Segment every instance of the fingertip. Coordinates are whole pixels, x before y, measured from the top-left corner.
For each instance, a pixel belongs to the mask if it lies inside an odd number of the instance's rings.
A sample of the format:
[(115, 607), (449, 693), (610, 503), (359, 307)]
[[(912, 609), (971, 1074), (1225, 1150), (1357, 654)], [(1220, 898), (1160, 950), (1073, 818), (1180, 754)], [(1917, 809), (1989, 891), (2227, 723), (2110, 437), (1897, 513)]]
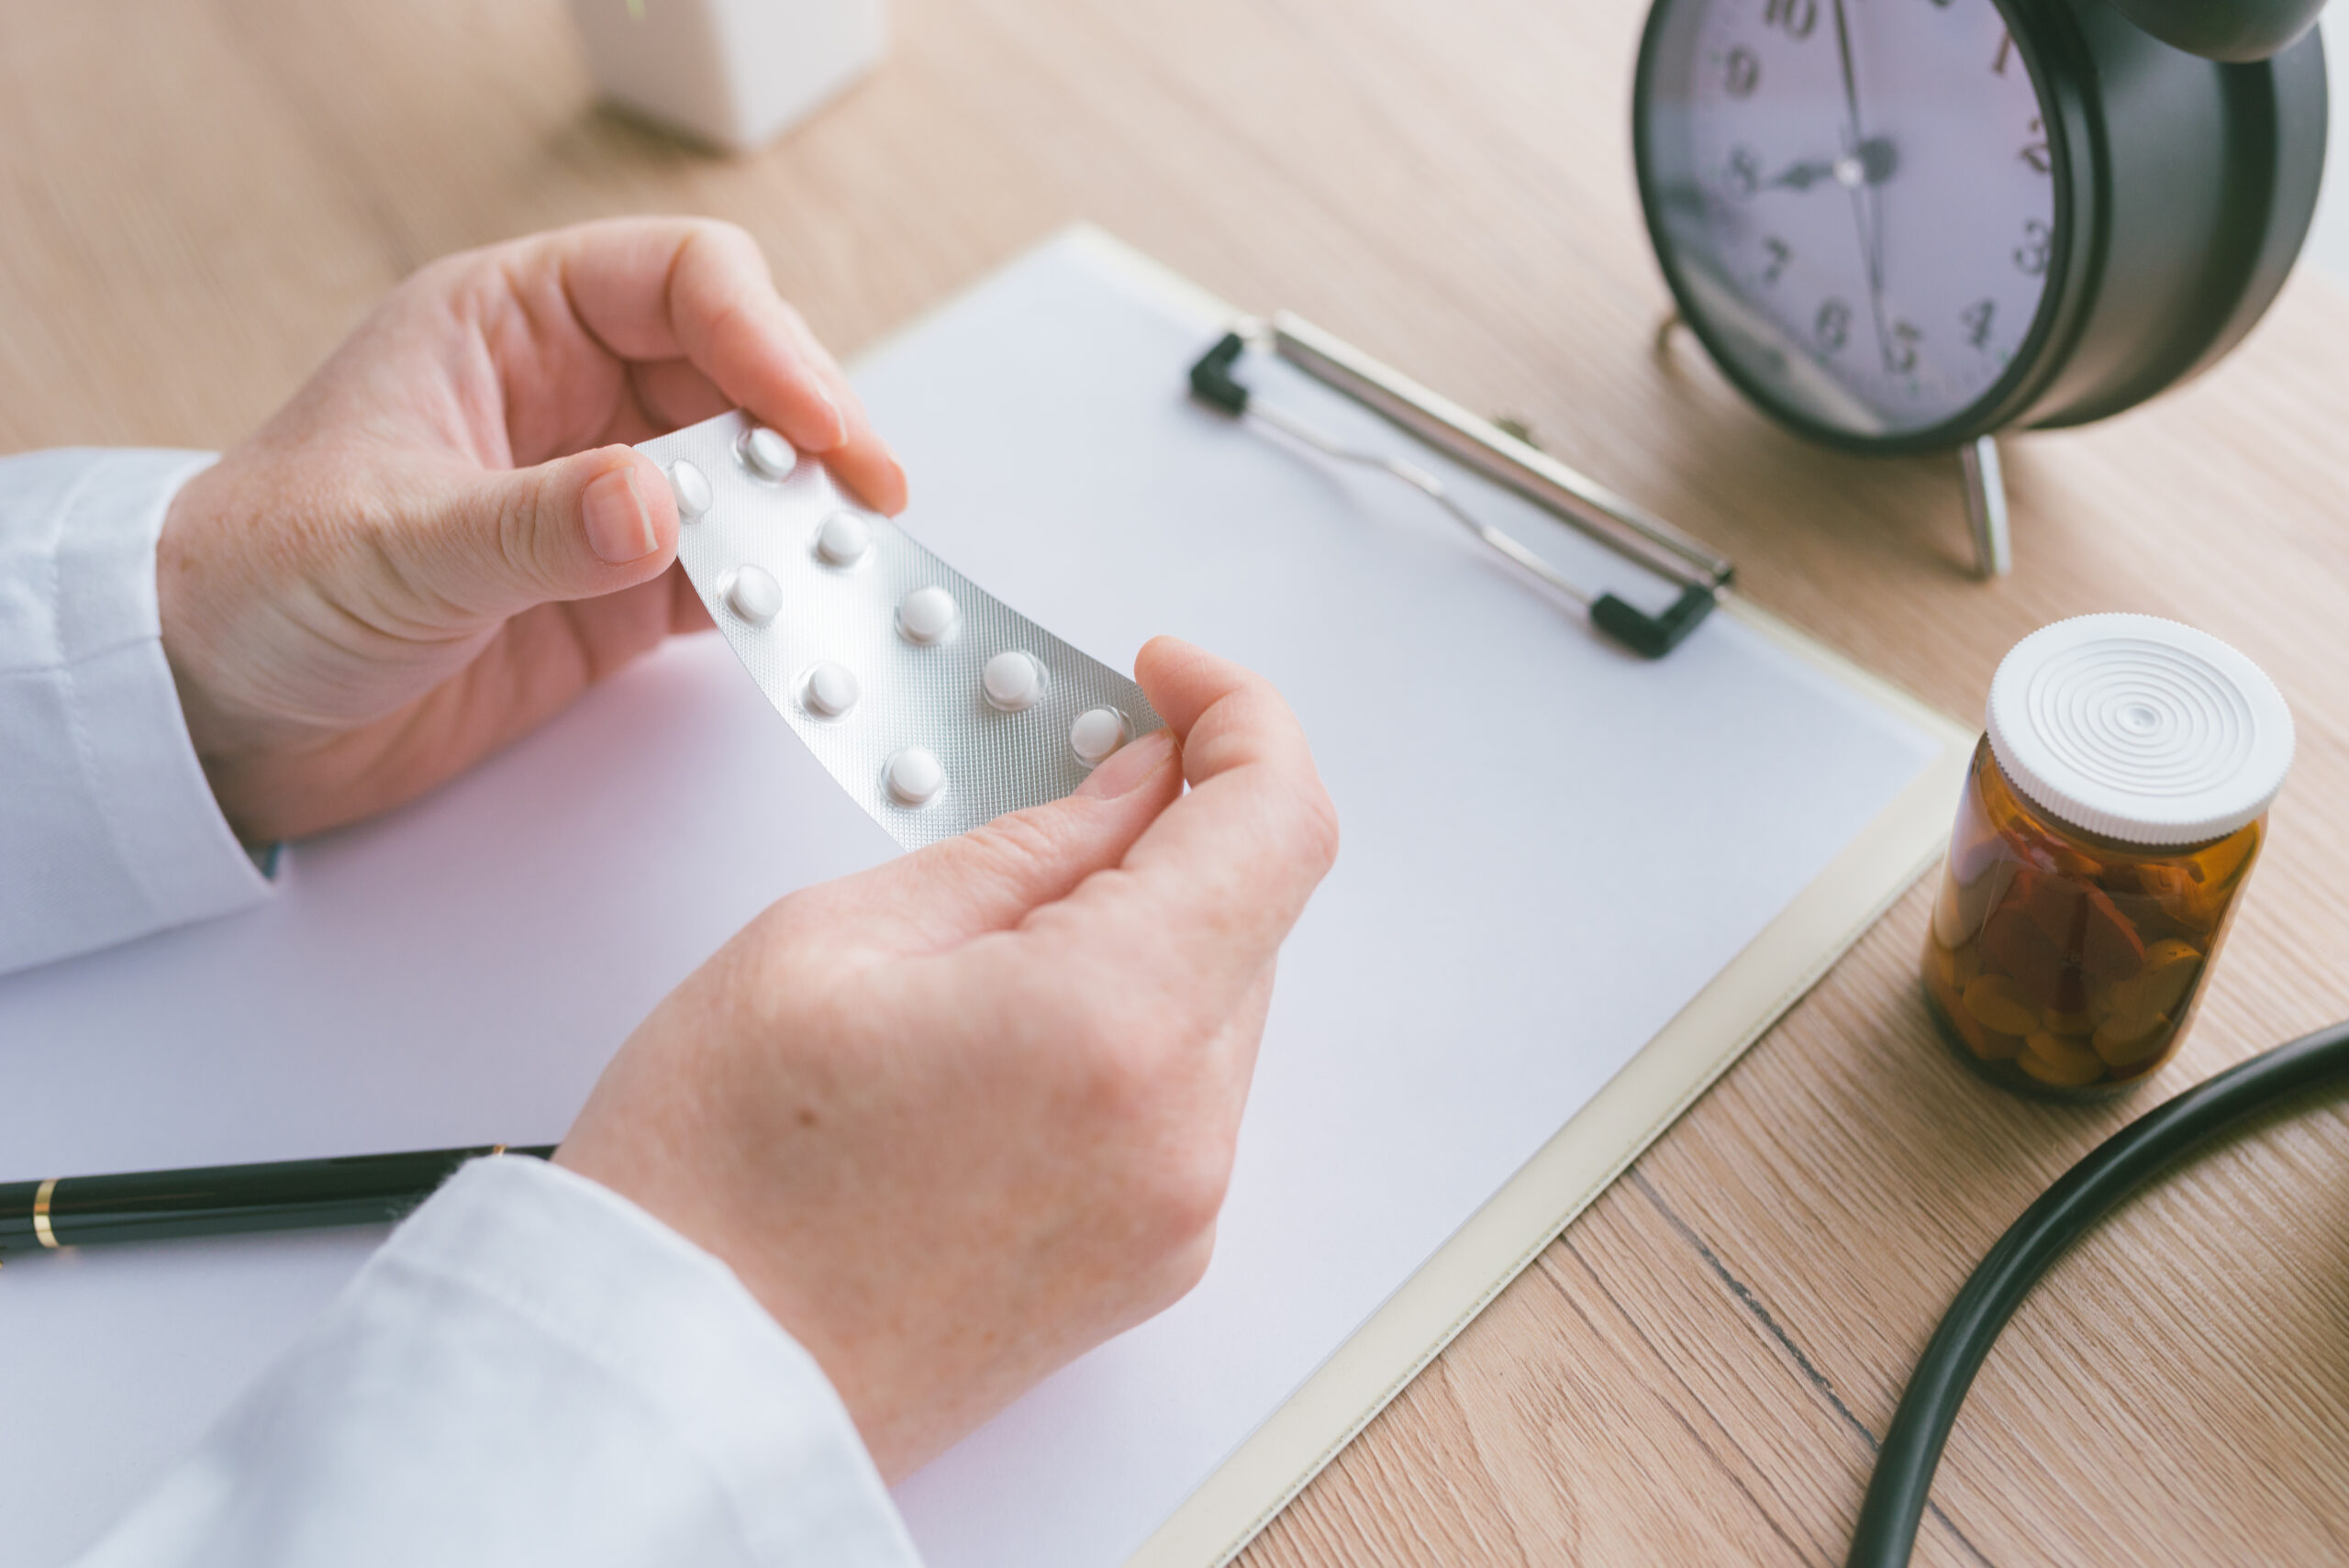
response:
[(908, 501), (908, 484), (903, 469), (892, 452), (875, 438), (854, 443), (826, 459), (831, 473), (866, 505), (885, 515), (895, 517), (905, 511)]
[(651, 460), (629, 447), (616, 444), (583, 454), (584, 481), (579, 491), (580, 521), (589, 547), (599, 560), (611, 566), (665, 565), (674, 550), (678, 528), (677, 507), (665, 476)]

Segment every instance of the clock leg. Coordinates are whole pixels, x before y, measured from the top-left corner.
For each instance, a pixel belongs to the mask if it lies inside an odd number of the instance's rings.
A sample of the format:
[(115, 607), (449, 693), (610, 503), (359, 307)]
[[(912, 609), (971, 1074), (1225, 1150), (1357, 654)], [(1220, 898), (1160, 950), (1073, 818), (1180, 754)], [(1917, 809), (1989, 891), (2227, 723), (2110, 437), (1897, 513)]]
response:
[(1986, 581), (2009, 573), (2012, 565), (2008, 507), (1996, 438), (1986, 434), (1958, 450), (1969, 528), (1974, 545), (1977, 576)]

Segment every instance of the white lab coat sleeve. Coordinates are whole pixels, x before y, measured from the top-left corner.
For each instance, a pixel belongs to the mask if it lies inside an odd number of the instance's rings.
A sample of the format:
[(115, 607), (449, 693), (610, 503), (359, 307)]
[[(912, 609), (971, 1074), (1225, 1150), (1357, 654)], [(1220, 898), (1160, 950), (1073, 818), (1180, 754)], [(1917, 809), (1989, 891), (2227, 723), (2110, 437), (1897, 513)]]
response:
[(58, 450), (0, 459), (0, 974), (239, 908), (265, 897), (269, 886), (224, 820), (193, 748), (161, 641), (154, 556), (164, 514), (183, 482), (213, 461), (208, 454), (173, 451)]
[(597, 1184), (533, 1159), (506, 1156), (471, 1163), (396, 1231), (309, 1334), (82, 1563), (80, 1568), (412, 1568), (455, 1563), (799, 1568), (918, 1568), (910, 1541), (841, 1403), (820, 1370), (721, 1263)]

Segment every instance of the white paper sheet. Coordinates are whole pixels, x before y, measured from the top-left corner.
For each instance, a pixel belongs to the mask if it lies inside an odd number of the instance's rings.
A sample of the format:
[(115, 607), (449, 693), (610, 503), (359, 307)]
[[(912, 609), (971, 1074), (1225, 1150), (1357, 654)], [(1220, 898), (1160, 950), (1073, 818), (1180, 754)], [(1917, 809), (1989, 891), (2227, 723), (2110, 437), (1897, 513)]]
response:
[[(867, 361), (858, 383), (915, 479), (914, 533), (1020, 610), (1120, 668), (1152, 632), (1184, 634), (1271, 674), (1307, 725), (1344, 825), (1341, 861), (1288, 945), (1212, 1270), (1176, 1308), (1070, 1366), (900, 1489), (899, 1499), (934, 1568), (1116, 1563), (1927, 764), (1937, 742), (1738, 623), (1719, 617), (1660, 664), (1622, 656), (1392, 481), (1341, 473), (1185, 399), (1183, 371), (1220, 326), (1080, 236), (1044, 248)], [(609, 1051), (657, 996), (765, 901), (892, 851), (773, 716), (722, 645), (707, 639), (658, 655), (478, 774), (384, 822), (298, 847), (284, 895), (263, 910), (0, 983), (0, 1175), (114, 1169), (558, 1137)], [(56, 1562), (97, 1532), (309, 1318), (379, 1238), (345, 1234), (146, 1247), (39, 1260), (0, 1276), (0, 1506), (26, 1562)], [(1653, 604), (1663, 592), (1512, 500), (1465, 480), (1478, 506), (1591, 580)], [(1405, 446), (1386, 426), (1282, 366), (1249, 363), (1263, 394), (1368, 443)]]

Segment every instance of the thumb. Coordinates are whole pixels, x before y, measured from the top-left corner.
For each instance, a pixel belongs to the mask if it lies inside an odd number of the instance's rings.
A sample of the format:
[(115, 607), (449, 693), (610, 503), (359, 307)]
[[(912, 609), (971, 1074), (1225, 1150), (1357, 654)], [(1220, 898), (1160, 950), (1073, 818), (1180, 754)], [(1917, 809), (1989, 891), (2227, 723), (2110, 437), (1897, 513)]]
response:
[(1161, 729), (1132, 741), (1101, 764), (1072, 795), (1004, 817), (813, 892), (822, 906), (804, 910), (818, 925), (838, 930), (858, 943), (898, 953), (934, 952), (1019, 923), (1031, 910), (1066, 896), (1089, 876), (1119, 864), (1133, 842), (1181, 792), (1184, 777), (1173, 732)]
[(409, 565), (436, 600), (484, 616), (503, 617), (541, 602), (588, 599), (658, 577), (674, 557), (678, 528), (676, 506), (663, 475), (651, 461), (627, 446), (609, 446), (507, 472), (471, 470), (434, 492), (401, 531)]

